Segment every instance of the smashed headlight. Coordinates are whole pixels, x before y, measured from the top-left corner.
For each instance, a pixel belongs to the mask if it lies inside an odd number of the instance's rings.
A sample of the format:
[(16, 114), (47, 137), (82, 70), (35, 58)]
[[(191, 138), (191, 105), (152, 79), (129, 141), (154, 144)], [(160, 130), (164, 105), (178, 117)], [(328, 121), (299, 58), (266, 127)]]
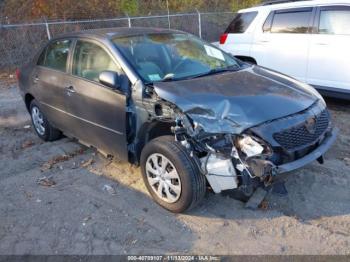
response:
[(269, 158), (272, 154), (272, 149), (269, 144), (268, 144), (263, 140), (255, 136), (251, 135), (244, 134), (236, 137), (234, 145), (241, 153), (243, 153), (241, 156), (244, 158), (258, 157), (260, 156), (264, 158)]
[(238, 143), (239, 147), (244, 154), (248, 157), (250, 157), (258, 155), (262, 153), (264, 149), (265, 148), (261, 145), (250, 136), (244, 135), (242, 138), (238, 139)]
[(264, 177), (272, 174), (273, 164), (269, 159), (272, 154), (272, 150), (270, 146), (265, 142), (261, 139), (254, 136), (247, 135), (243, 135), (236, 138), (235, 146), (233, 149), (232, 154), (233, 158), (237, 160), (235, 167), (241, 172), (246, 171), (251, 178), (256, 177)]

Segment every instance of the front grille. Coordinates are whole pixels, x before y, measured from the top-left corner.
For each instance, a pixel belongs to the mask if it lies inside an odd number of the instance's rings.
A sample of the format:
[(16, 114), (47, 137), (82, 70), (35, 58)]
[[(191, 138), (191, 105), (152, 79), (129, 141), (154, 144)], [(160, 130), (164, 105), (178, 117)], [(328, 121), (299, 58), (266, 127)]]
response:
[(317, 141), (321, 135), (325, 132), (329, 124), (329, 117), (328, 112), (325, 110), (315, 117), (315, 125), (314, 132), (310, 132), (306, 127), (306, 121), (304, 124), (296, 126), (274, 134), (273, 136), (276, 141), (284, 148), (288, 150), (295, 149), (311, 144)]

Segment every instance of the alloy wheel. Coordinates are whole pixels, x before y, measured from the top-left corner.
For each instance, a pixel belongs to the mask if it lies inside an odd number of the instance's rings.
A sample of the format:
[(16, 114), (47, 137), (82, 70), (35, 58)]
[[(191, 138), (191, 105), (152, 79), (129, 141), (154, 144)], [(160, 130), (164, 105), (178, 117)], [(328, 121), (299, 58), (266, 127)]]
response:
[(38, 134), (43, 135), (45, 134), (44, 119), (44, 118), (41, 112), (38, 107), (34, 106), (33, 105), (31, 114), (34, 126), (34, 127), (38, 133)]

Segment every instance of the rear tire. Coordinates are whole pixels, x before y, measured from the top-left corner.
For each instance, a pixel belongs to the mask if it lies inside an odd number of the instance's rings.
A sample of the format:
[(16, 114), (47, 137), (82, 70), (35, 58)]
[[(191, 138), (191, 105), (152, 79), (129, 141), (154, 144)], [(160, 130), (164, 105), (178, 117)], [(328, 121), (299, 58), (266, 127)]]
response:
[(30, 113), (32, 121), (33, 127), (39, 137), (45, 141), (53, 141), (58, 139), (61, 138), (62, 133), (51, 125), (46, 117), (41, 110), (38, 102), (34, 99), (33, 99), (30, 104)]
[(204, 175), (199, 172), (198, 168), (184, 147), (171, 136), (163, 136), (152, 140), (143, 148), (141, 155), (141, 168), (144, 182), (149, 192), (153, 198), (159, 205), (172, 212), (177, 213), (183, 212), (196, 206), (203, 198), (206, 192), (206, 180)]

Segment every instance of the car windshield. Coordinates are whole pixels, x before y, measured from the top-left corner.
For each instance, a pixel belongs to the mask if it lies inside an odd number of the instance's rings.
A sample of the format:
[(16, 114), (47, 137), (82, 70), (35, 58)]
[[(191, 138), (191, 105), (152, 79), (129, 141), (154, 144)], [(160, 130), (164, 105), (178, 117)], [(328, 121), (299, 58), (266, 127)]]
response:
[(145, 83), (149, 83), (163, 81), (173, 81), (197, 77), (229, 70), (238, 70), (240, 66), (237, 60), (221, 51), (221, 50), (211, 45), (192, 35), (181, 33), (158, 33), (154, 34), (149, 34), (133, 36), (117, 37), (113, 39), (114, 43), (128, 61), (135, 69)]

